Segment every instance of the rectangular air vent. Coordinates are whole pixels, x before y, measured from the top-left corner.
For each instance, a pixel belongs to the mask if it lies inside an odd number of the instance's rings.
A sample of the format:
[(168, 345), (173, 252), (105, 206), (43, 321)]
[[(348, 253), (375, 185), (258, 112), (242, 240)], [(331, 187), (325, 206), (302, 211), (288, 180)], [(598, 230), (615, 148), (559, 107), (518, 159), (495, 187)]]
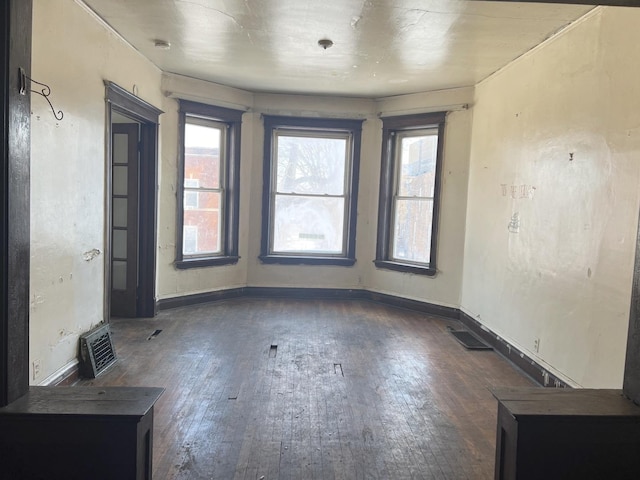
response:
[(111, 339), (111, 332), (108, 324), (103, 324), (80, 337), (81, 373), (85, 378), (94, 378), (103, 372), (116, 361), (116, 354)]

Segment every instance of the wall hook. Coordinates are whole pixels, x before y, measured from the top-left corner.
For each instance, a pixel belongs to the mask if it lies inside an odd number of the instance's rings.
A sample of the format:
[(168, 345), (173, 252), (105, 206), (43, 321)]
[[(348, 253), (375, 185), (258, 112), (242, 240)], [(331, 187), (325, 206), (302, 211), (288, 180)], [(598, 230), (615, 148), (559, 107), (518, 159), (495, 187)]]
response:
[[(49, 86), (43, 83), (34, 80), (27, 76), (23, 68), (19, 68), (19, 93), (24, 96), (29, 91), (37, 94), (42, 96), (46, 100), (50, 107), (54, 116), (58, 120), (62, 120), (64, 115), (60, 109), (57, 113), (48, 97), (50, 96), (51, 90)], [(31, 84), (36, 84), (42, 87), (40, 91), (28, 88), (27, 81), (31, 82)]]

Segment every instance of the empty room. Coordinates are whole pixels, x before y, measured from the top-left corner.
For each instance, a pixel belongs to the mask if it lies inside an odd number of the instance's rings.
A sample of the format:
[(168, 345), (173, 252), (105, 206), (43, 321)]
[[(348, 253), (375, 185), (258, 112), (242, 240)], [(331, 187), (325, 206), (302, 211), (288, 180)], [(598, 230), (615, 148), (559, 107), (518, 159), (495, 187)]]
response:
[[(640, 11), (632, 0), (577, 3), (455, 0), (194, 0), (8, 0), (3, 7), (2, 308), (0, 319), (0, 433), (0, 453), (13, 461), (0, 478), (22, 478), (20, 472), (71, 472), (54, 478), (339, 479), (637, 478), (640, 435), (640, 255), (638, 232), (640, 194)], [(97, 362), (92, 338), (107, 343), (106, 357)], [(126, 433), (120, 422), (134, 422), (131, 447)], [(615, 461), (618, 473), (602, 476)]]

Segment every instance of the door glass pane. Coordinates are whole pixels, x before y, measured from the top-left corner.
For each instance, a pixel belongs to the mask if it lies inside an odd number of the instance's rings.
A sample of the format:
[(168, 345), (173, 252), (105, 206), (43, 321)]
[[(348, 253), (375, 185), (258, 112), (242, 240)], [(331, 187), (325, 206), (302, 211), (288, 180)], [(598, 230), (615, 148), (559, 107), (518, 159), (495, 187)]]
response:
[(407, 136), (401, 137), (400, 163), (398, 175), (398, 194), (401, 196), (433, 197), (435, 178), (437, 151), (437, 143), (438, 139), (437, 132), (433, 134), (417, 136)]
[(127, 198), (113, 198), (113, 227), (127, 227)]
[(221, 210), (220, 205), (222, 196), (220, 192), (204, 192), (190, 191), (184, 198), (183, 235), (183, 255), (215, 254), (221, 252)]
[(278, 193), (318, 194), (343, 195), (345, 187), (345, 170), (347, 138), (331, 138), (277, 135), (277, 180), (276, 189)]
[(344, 198), (337, 198), (333, 197), (325, 198), (320, 197), (286, 196), (276, 195), (273, 248), (274, 252), (298, 252), (340, 254), (344, 253), (343, 239), (344, 219)]
[(126, 164), (128, 161), (128, 144), (129, 136), (126, 134), (113, 134), (113, 143), (112, 147), (113, 151), (113, 164)]
[(126, 283), (127, 261), (118, 261), (114, 260), (112, 263), (112, 288), (115, 290), (126, 290), (127, 281)]
[(396, 200), (394, 216), (393, 245), (392, 257), (397, 260), (403, 260), (412, 262), (429, 263), (430, 259), (431, 239), (433, 211), (433, 200)]
[(114, 166), (113, 171), (113, 195), (127, 195), (128, 168), (127, 166)]
[(113, 257), (121, 259), (127, 259), (127, 230), (113, 230)]
[[(185, 143), (184, 170), (185, 186), (192, 186), (196, 183), (200, 188), (207, 188), (216, 189), (220, 188), (220, 157), (222, 136), (223, 132), (222, 128), (205, 125), (185, 123)], [(192, 121), (187, 118), (187, 122)]]

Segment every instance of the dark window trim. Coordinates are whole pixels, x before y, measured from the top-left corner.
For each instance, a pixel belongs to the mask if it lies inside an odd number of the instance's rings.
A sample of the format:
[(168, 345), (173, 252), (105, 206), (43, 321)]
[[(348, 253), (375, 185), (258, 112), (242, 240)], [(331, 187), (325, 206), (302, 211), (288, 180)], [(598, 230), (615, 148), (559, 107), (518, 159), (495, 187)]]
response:
[[(352, 266), (356, 263), (355, 254), (356, 228), (362, 125), (365, 119), (315, 118), (263, 115), (264, 125), (262, 223), (261, 253), (258, 259), (267, 264), (279, 264), (294, 265), (299, 264), (337, 266)], [(333, 132), (349, 132), (353, 138), (351, 156), (350, 187), (345, 235), (347, 236), (345, 256), (321, 256), (289, 254), (269, 254), (271, 211), (271, 204), (270, 200), (271, 188), (272, 142), (274, 129), (287, 128), (313, 131), (313, 130)]]
[[(178, 146), (179, 150), (178, 171), (176, 230), (177, 236), (176, 256), (175, 267), (179, 269), (185, 269), (206, 267), (235, 264), (239, 259), (238, 252), (240, 185), (240, 162), (241, 128), (243, 111), (183, 100), (180, 100)], [(183, 205), (184, 185), (184, 131), (187, 116), (195, 116), (227, 124), (227, 131), (224, 176), (225, 183), (224, 216), (223, 251), (222, 255), (202, 256), (184, 256), (182, 252), (184, 209)]]
[[(440, 203), (441, 177), (444, 143), (444, 133), (446, 112), (436, 112), (432, 113), (382, 118), (383, 124), (381, 169), (380, 181), (376, 257), (374, 264), (378, 268), (429, 276), (435, 276), (437, 272), (436, 261)], [(399, 262), (390, 258), (389, 251), (391, 233), (392, 201), (394, 182), (394, 166), (395, 132), (438, 127), (438, 143), (434, 192), (433, 223), (431, 243), (430, 261), (428, 265)]]

